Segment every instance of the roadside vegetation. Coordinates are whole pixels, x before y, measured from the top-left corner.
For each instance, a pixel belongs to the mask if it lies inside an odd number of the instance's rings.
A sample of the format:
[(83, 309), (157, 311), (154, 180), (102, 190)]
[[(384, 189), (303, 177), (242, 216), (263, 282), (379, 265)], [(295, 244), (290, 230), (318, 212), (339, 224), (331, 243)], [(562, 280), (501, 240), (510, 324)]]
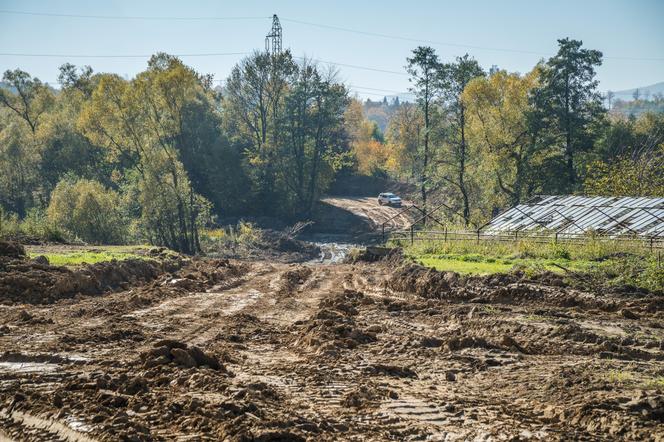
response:
[(453, 271), (462, 274), (471, 274), (483, 275), (516, 271), (521, 271), (531, 274), (547, 271), (559, 273), (574, 285), (600, 286), (606, 284), (610, 286), (621, 286), (628, 285), (653, 291), (664, 292), (664, 264), (662, 260), (662, 251), (655, 250), (651, 251), (641, 243), (600, 239), (592, 239), (579, 243), (543, 243), (525, 239), (520, 241), (510, 242), (463, 240), (445, 242), (441, 241), (417, 241), (412, 245), (408, 242), (397, 242), (393, 244), (403, 246), (408, 258), (423, 265), (443, 271)]

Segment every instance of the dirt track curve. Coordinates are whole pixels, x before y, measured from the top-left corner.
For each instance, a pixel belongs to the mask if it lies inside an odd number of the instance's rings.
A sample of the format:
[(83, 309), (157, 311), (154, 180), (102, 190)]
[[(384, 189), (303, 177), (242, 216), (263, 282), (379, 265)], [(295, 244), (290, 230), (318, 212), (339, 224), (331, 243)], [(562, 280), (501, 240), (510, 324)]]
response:
[(0, 425), (0, 440), (57, 441), (143, 440), (231, 440), (235, 441), (342, 440), (664, 440), (663, 406), (664, 346), (662, 298), (597, 295), (568, 289), (556, 278), (536, 282), (512, 277), (459, 280), (458, 276), (405, 267), (395, 272), (396, 263), (317, 265), (197, 261), (178, 273), (113, 294), (64, 300), (48, 305), (4, 305), (0, 311)]
[(387, 223), (385, 227), (391, 230), (396, 229), (404, 229), (410, 226), (413, 220), (411, 211), (403, 210), (412, 204), (405, 200), (401, 208), (379, 205), (376, 197), (328, 197), (321, 200), (321, 201), (352, 213), (357, 216), (366, 220), (373, 229), (380, 229), (383, 223)]

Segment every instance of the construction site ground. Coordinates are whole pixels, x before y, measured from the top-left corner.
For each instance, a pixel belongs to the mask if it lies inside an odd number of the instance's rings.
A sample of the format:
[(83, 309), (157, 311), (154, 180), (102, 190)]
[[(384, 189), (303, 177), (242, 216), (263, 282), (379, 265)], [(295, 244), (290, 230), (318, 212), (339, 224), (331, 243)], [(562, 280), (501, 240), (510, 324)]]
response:
[[(389, 440), (664, 440), (664, 298), (651, 293), (583, 293), (567, 287), (559, 276), (547, 273), (533, 280), (518, 274), (465, 278), (412, 265), (395, 255), (382, 261), (347, 264), (286, 264), (277, 262), (198, 259), (170, 263), (153, 272), (143, 270), (127, 282), (90, 294), (61, 291), (62, 296), (48, 295), (50, 286), (60, 287), (62, 278), (82, 278), (81, 274), (64, 272), (23, 258), (6, 258), (0, 281), (27, 285), (58, 271), (57, 278), (26, 304), (0, 295), (0, 440), (55, 441), (168, 440), (290, 441)], [(114, 264), (82, 274), (101, 282), (114, 280)]]

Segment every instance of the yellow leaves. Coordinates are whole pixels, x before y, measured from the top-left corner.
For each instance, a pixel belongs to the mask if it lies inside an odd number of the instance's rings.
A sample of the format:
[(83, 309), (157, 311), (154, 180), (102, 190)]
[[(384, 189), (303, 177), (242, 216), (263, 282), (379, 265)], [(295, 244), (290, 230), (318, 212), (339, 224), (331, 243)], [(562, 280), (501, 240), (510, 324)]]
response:
[(509, 155), (511, 150), (517, 146), (527, 130), (527, 113), (529, 109), (529, 92), (537, 85), (538, 73), (534, 71), (524, 76), (504, 71), (497, 71), (489, 77), (482, 77), (472, 80), (467, 86), (462, 95), (462, 99), (468, 110), (469, 135), (475, 144), (495, 155)]
[(370, 138), (369, 140), (363, 140), (353, 143), (353, 147), (358, 165), (358, 170), (360, 173), (368, 175), (380, 170), (384, 170), (389, 157), (389, 153), (386, 145)]

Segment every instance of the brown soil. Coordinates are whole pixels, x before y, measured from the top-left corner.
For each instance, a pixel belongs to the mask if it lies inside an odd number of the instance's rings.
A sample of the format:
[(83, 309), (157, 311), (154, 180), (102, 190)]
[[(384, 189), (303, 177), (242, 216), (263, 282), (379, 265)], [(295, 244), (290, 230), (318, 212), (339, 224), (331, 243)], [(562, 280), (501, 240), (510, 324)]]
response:
[(653, 293), (634, 296), (582, 292), (565, 286), (554, 277), (530, 280), (521, 275), (465, 278), (388, 261), (327, 265), (291, 265), (280, 263), (195, 260), (174, 273), (162, 273), (150, 282), (135, 280), (128, 289), (58, 300), (48, 305), (14, 304), (0, 308), (0, 439), (37, 441), (168, 440), (287, 441), (296, 440), (664, 440), (664, 302)]
[(121, 261), (104, 262), (72, 268), (60, 266), (51, 266), (43, 255), (33, 260), (28, 259), (22, 246), (12, 242), (0, 241), (0, 303), (10, 303), (49, 304), (62, 299), (88, 295), (98, 295), (152, 281), (165, 272), (177, 270), (184, 264), (185, 258), (156, 249), (147, 252), (146, 259), (129, 259)]
[(260, 231), (260, 235), (256, 241), (252, 243), (239, 244), (233, 248), (226, 247), (221, 249), (212, 247), (204, 252), (211, 257), (220, 258), (251, 260), (257, 260), (274, 261), (282, 263), (294, 263), (312, 260), (318, 258), (321, 254), (320, 248), (316, 245), (310, 242), (304, 241), (291, 237), (282, 231), (278, 231), (266, 229)]
[(413, 216), (415, 213), (414, 209), (405, 210), (411, 203), (403, 200), (403, 207), (382, 206), (377, 203), (377, 195), (373, 197), (363, 197), (339, 196), (323, 198), (320, 206), (325, 209), (319, 216), (319, 221), (313, 226), (314, 230), (326, 232), (356, 234), (371, 232), (379, 234), (384, 223), (386, 230), (403, 229), (408, 228), (414, 220)]

